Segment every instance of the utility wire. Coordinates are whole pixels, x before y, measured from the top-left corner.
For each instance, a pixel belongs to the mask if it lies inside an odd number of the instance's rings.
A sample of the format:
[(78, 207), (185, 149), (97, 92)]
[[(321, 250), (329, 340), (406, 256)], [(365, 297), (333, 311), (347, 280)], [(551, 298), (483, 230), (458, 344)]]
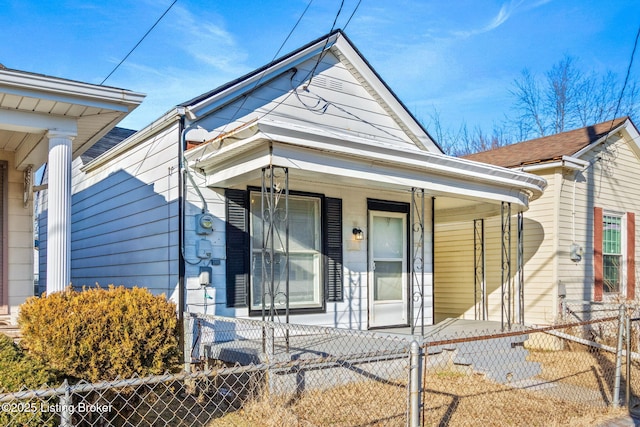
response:
[[(300, 100), (299, 95), (293, 85), (293, 78), (299, 70), (295, 69), (289, 70), (293, 73), (290, 78), (293, 90), (290, 92), (274, 106), (260, 116), (258, 120), (262, 119), (270, 114), (287, 100), (293, 93), (298, 98), (305, 108), (312, 110)], [(306, 7), (289, 33), (272, 59), (271, 63), (276, 59), (286, 43), (302, 19), (313, 2), (313, 0), (310, 0)], [(310, 84), (316, 69), (321, 60), (327, 52), (326, 47), (329, 39), (327, 38), (325, 44), (313, 69), (303, 81), (308, 79)], [(219, 135), (223, 134), (226, 128), (235, 118), (251, 94), (250, 92), (244, 96), (241, 103), (236, 110), (228, 123), (224, 126)], [(333, 32), (344, 5), (344, 0), (342, 0), (340, 7), (334, 19), (330, 32)], [(360, 5), (362, 0), (359, 0), (357, 4), (346, 23), (343, 29), (347, 27)], [(257, 88), (267, 70), (266, 67), (256, 84), (254, 88)], [(321, 98), (319, 101), (324, 101), (325, 105), (323, 113), (330, 104), (335, 105)], [(369, 124), (371, 124), (356, 116), (351, 113), (344, 111), (363, 122)]]
[(352, 13), (345, 24), (343, 28), (344, 31), (348, 25), (358, 9), (360, 5), (362, 0), (359, 0), (357, 4)]
[[(327, 38), (316, 63), (312, 69), (309, 78), (309, 82), (306, 86), (308, 87), (310, 85), (315, 73), (318, 66), (321, 61), (326, 53), (326, 50), (325, 50), (329, 40), (329, 38)], [(344, 5), (344, 0), (342, 0), (338, 11), (335, 17), (329, 33), (333, 32), (338, 19), (340, 15)]]
[[(273, 63), (278, 56), (288, 40), (291, 36), (299, 24), (309, 8), (313, 2), (313, 0), (310, 0), (302, 13), (275, 54), (274, 55), (269, 64)], [(229, 124), (233, 122), (237, 115), (244, 105), (252, 92), (248, 92), (244, 97), (241, 103), (237, 108), (231, 118), (228, 122), (223, 128), (220, 132), (220, 135), (224, 133), (226, 128)], [(254, 86), (254, 89), (257, 88), (264, 77), (269, 67), (265, 67), (264, 71), (262, 73)]]
[[(634, 44), (626, 74), (622, 89), (619, 97), (613, 119), (617, 117), (620, 107), (629, 78), (635, 54), (640, 36), (640, 25), (635, 38)], [(613, 128), (613, 121), (612, 126)]]
[(133, 52), (142, 42), (164, 17), (175, 4), (178, 0), (174, 0), (171, 4), (165, 11), (156, 21), (136, 44), (118, 64), (107, 76), (99, 85), (103, 85), (108, 79), (127, 59)]
[(638, 29), (635, 39), (628, 67), (627, 68), (626, 75), (623, 84), (616, 106), (613, 117), (611, 121), (611, 125), (607, 135), (604, 142), (605, 144), (609, 136), (609, 135), (613, 129), (615, 119), (616, 119), (623, 99), (625, 90), (628, 83), (632, 66), (638, 43), (640, 36), (640, 26)]

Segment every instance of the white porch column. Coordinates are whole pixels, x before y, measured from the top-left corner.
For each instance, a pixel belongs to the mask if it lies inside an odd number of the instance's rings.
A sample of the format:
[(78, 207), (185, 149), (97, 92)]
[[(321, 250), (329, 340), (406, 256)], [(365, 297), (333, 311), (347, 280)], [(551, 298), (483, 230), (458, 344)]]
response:
[(47, 240), (47, 274), (46, 289), (48, 294), (64, 290), (70, 284), (71, 248), (71, 179), (72, 141), (76, 134), (68, 131), (49, 130), (47, 135), (49, 139), (48, 170), (48, 195)]

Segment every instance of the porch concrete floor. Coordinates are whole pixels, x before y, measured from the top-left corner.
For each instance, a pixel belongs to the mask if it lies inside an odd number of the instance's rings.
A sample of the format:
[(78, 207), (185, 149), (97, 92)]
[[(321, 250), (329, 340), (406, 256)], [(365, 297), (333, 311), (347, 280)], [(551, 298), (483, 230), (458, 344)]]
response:
[[(489, 321), (456, 319), (450, 318), (433, 325), (424, 325), (424, 335), (421, 335), (421, 326), (415, 326), (413, 335), (411, 332), (411, 327), (385, 328), (369, 330), (374, 333), (384, 335), (410, 336), (419, 341), (424, 340), (429, 341), (440, 340), (457, 337), (465, 337), (497, 334), (503, 332), (509, 332), (509, 330), (502, 331), (501, 322), (495, 321)], [(513, 324), (510, 331), (516, 331), (525, 330), (524, 326)]]
[[(371, 354), (379, 352), (402, 354), (408, 352), (411, 340), (415, 340), (419, 343), (475, 336), (499, 334), (502, 330), (500, 322), (453, 319), (448, 319), (435, 325), (424, 327), (424, 336), (420, 336), (421, 328), (416, 327), (412, 336), (410, 327), (388, 328), (365, 331), (328, 328), (324, 331), (302, 326), (291, 325), (288, 339), (281, 328), (274, 335), (270, 360), (280, 362), (318, 357), (357, 355)], [(267, 355), (263, 353), (262, 339), (256, 339), (254, 330), (251, 337), (242, 337), (242, 332), (238, 331), (234, 338), (229, 338), (216, 342), (203, 342), (202, 354), (207, 358), (243, 364), (264, 363)], [(523, 327), (514, 325), (512, 331)], [(435, 347), (433, 351), (441, 351)]]

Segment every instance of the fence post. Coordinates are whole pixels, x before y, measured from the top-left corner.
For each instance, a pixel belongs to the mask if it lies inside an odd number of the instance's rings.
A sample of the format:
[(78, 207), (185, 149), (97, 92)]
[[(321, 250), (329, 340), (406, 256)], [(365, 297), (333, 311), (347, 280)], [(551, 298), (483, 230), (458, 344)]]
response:
[(71, 409), (72, 401), (70, 393), (70, 387), (66, 378), (62, 384), (66, 392), (59, 398), (60, 412), (60, 427), (72, 427)]
[(625, 325), (626, 355), (626, 378), (625, 401), (625, 406), (630, 409), (631, 386), (630, 388), (631, 380), (631, 310), (629, 307), (626, 311)]
[(187, 316), (183, 316), (183, 352), (184, 368), (185, 372), (191, 372), (191, 351), (193, 343), (192, 317), (194, 315), (186, 312)]
[(274, 361), (275, 333), (275, 325), (273, 321), (263, 321), (263, 343), (267, 365), (266, 371), (267, 383), (268, 391), (270, 394), (274, 392), (274, 373), (272, 372), (272, 368)]
[(616, 351), (616, 355), (615, 378), (614, 383), (613, 406), (618, 408), (620, 405), (620, 394), (621, 374), (623, 346), (623, 337), (625, 328), (625, 324), (624, 320), (625, 314), (624, 306), (621, 304), (619, 311), (619, 318), (618, 337)]
[(422, 360), (422, 349), (416, 340), (412, 340), (410, 348), (410, 363), (409, 392), (409, 414), (408, 425), (411, 427), (420, 427), (420, 422), (421, 394), (422, 388), (421, 380)]

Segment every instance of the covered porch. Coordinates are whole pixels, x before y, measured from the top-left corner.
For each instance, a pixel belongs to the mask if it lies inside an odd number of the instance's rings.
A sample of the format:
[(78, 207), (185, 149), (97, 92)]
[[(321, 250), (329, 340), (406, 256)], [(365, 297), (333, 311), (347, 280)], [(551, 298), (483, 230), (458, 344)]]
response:
[[(520, 258), (512, 259), (512, 246), (522, 247), (522, 214), (530, 202), (541, 195), (546, 184), (544, 180), (532, 175), (433, 153), (408, 145), (404, 148), (385, 144), (366, 137), (263, 119), (210, 139), (200, 130), (186, 131), (186, 140), (201, 143), (185, 153), (189, 167), (205, 176), (204, 187), (248, 190), (255, 210), (250, 213), (251, 264), (250, 305), (247, 315), (260, 315), (263, 319), (290, 322), (292, 316), (306, 314), (296, 310), (296, 261), (299, 237), (295, 235), (297, 226), (293, 212), (296, 197), (320, 193), (323, 205), (338, 199), (334, 206), (340, 219), (338, 227), (319, 227), (319, 233), (331, 234), (328, 245), (319, 245), (324, 260), (323, 273), (337, 277), (340, 287), (325, 287), (329, 302), (315, 313), (314, 323), (359, 329), (407, 327), (412, 334), (424, 335), (427, 327), (435, 323), (434, 287), (438, 279), (438, 271), (434, 267), (435, 246), (434, 231), (439, 223), (470, 221), (478, 228), (478, 266), (475, 279), (468, 284), (476, 296), (477, 320), (488, 320), (484, 282), (481, 228), (484, 218), (499, 217), (504, 222), (502, 268), (504, 272), (502, 287), (503, 309), (500, 324), (504, 330), (521, 321), (524, 308), (522, 297), (524, 283)], [(516, 217), (518, 233), (512, 238), (512, 217)], [(319, 320), (331, 314), (336, 321)], [(360, 322), (351, 323), (359, 315)], [(512, 280), (516, 271), (518, 280)]]
[[(39, 231), (48, 235), (46, 292), (60, 291), (70, 284), (71, 167), (73, 159), (84, 152), (142, 102), (144, 95), (116, 88), (94, 85), (0, 67), (0, 242), (0, 315), (8, 316), (14, 322), (19, 305), (28, 297), (34, 295), (34, 271), (38, 256), (34, 251), (34, 218), (33, 191), (48, 189), (48, 221), (46, 230)], [(34, 187), (35, 172), (45, 164), (48, 170), (48, 186)]]

